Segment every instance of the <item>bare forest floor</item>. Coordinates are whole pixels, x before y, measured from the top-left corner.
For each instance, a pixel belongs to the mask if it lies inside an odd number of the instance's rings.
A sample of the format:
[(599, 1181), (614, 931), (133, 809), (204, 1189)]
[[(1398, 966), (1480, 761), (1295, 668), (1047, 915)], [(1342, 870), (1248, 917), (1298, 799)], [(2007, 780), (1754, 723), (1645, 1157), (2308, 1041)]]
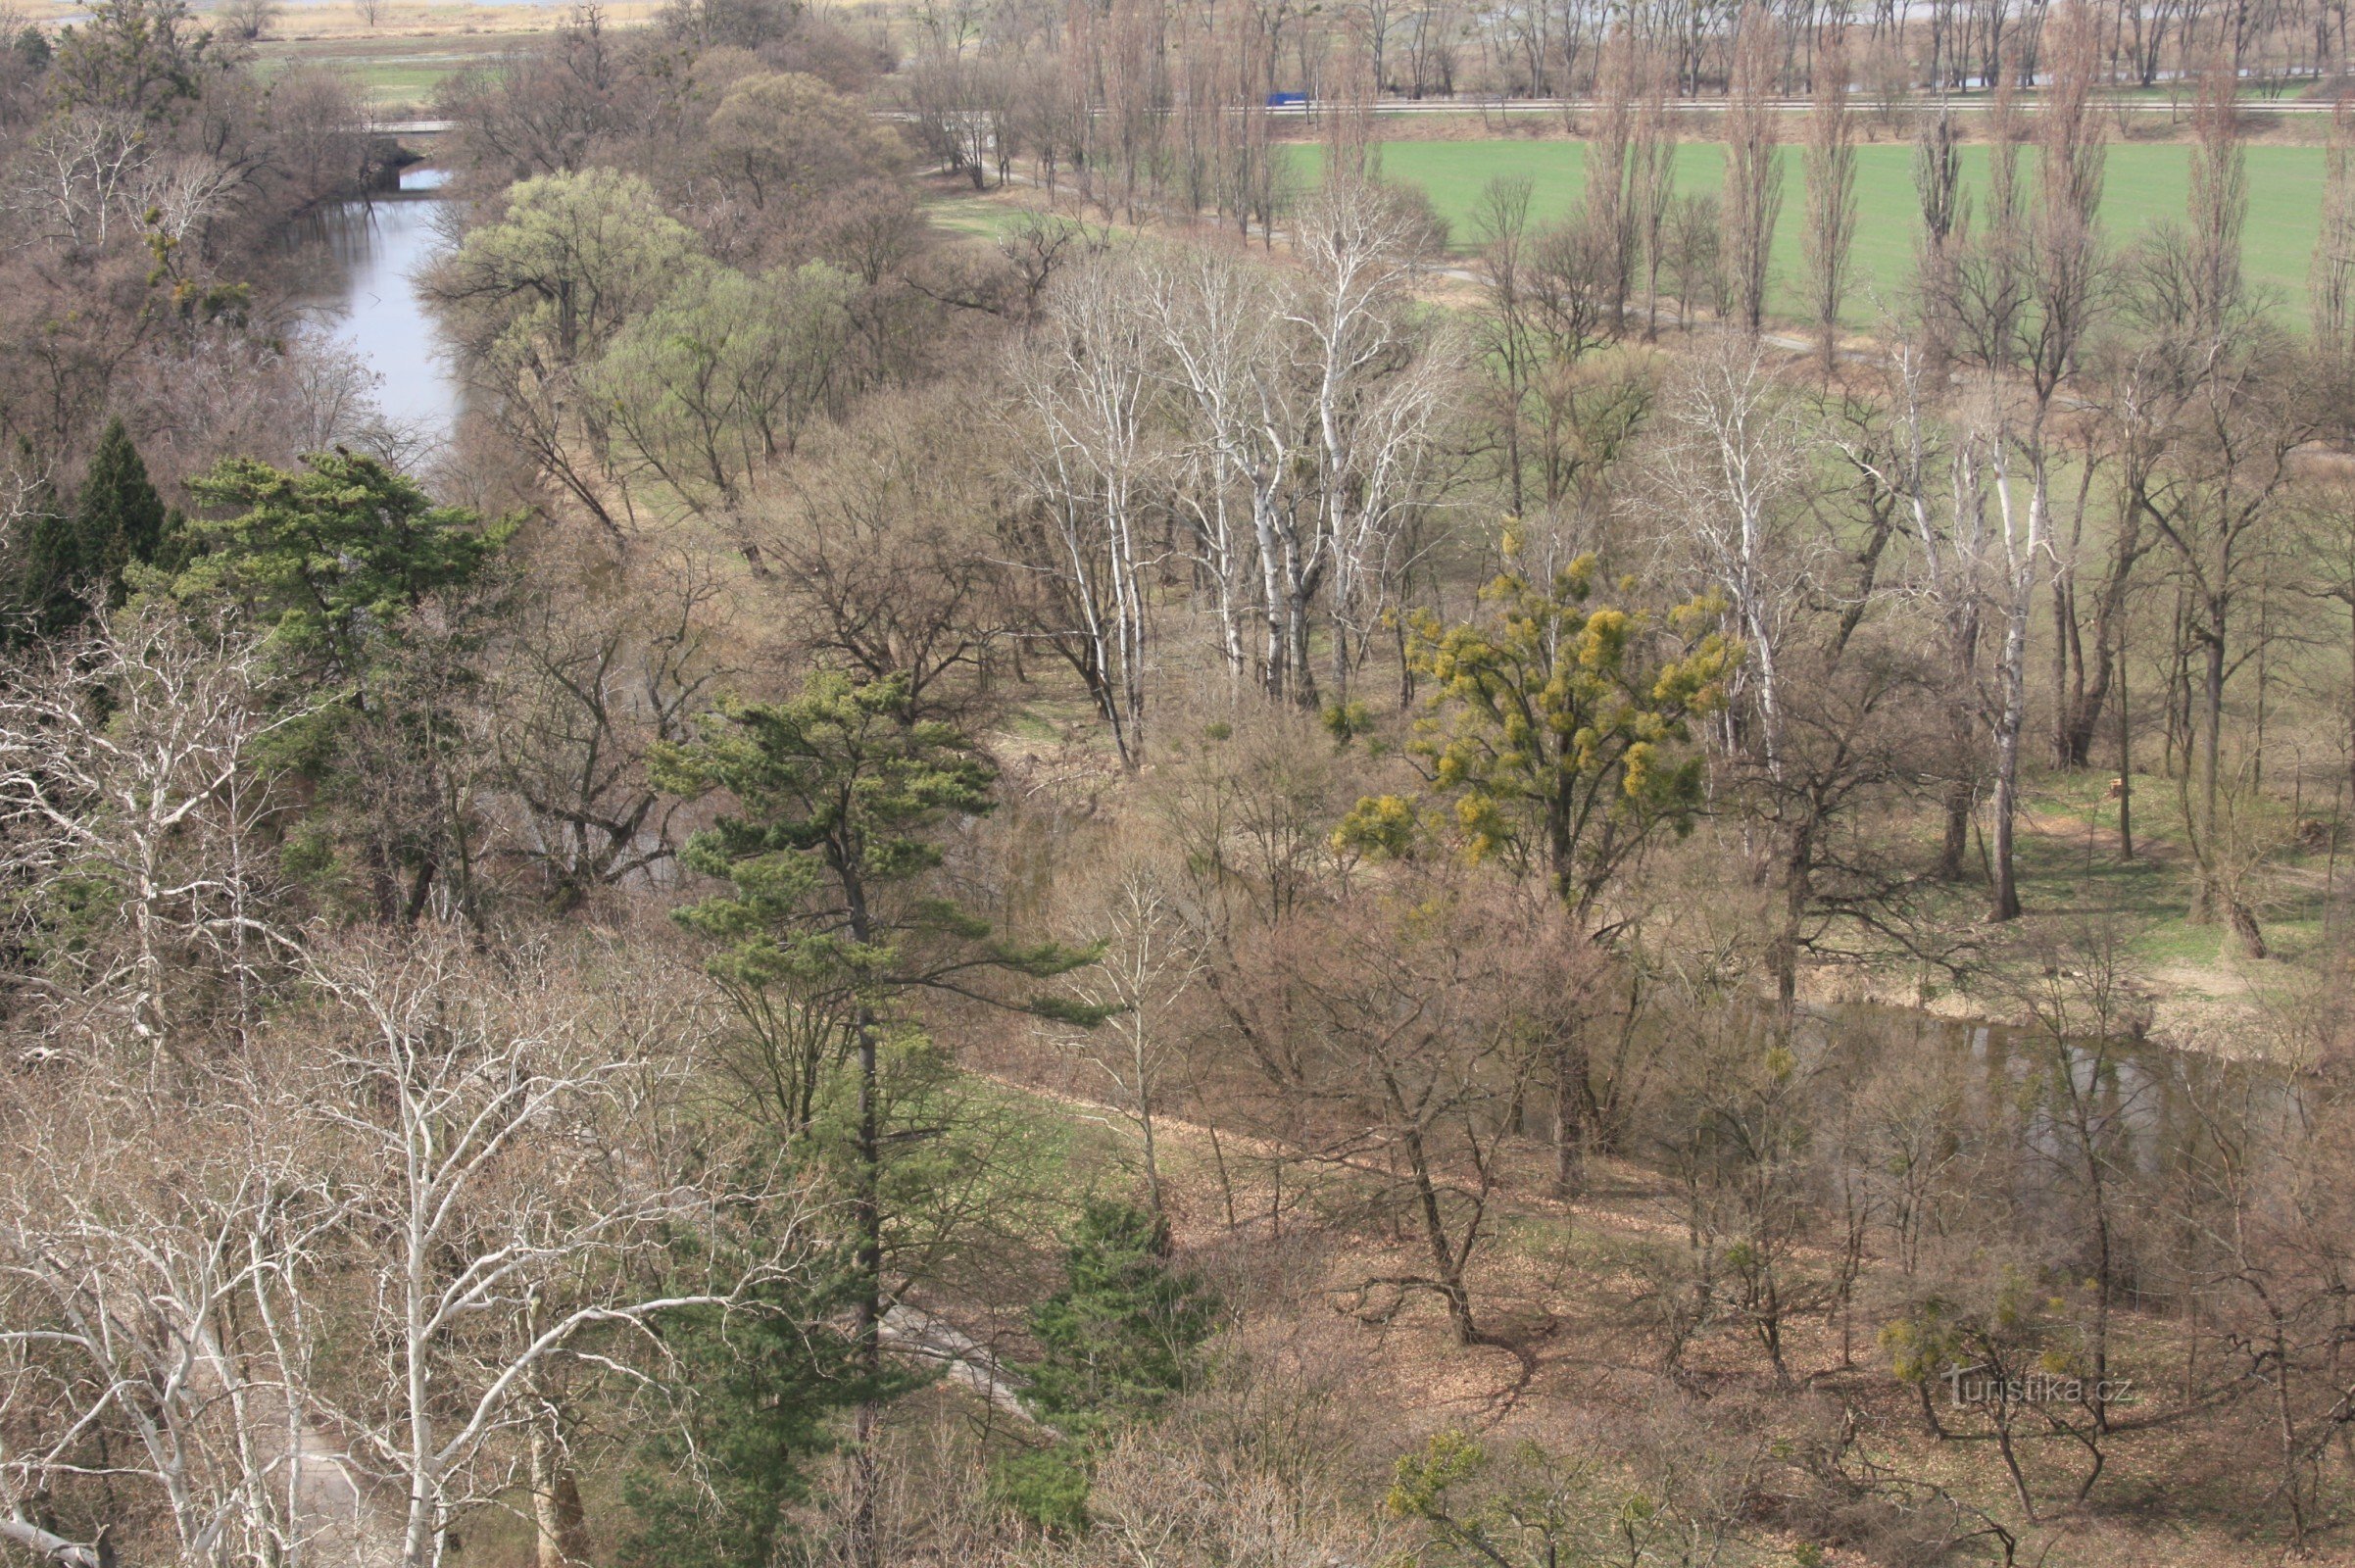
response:
[[(1429, 1261), (1401, 1211), (1372, 1200), (1377, 1183), (1362, 1174), (1299, 1162), (1283, 1146), (1166, 1118), (1158, 1126), (1162, 1171), (1180, 1243), (1242, 1310), (1222, 1352), (1349, 1417), (1346, 1463), (1367, 1509), (1379, 1511), (1391, 1462), (1440, 1431), (1463, 1430), (1501, 1449), (1528, 1440), (1557, 1453), (1651, 1449), (1710, 1455), (1707, 1464), (1756, 1466), (1771, 1500), (1775, 1469), (1853, 1429), (1848, 1468), (1882, 1470), (2005, 1521), (2021, 1535), (2017, 1560), (2066, 1568), (2204, 1568), (2278, 1562), (2355, 1563), (2355, 1543), (2324, 1539), (2294, 1553), (2248, 1486), (2249, 1456), (2265, 1441), (2261, 1421), (2186, 1404), (2179, 1393), (2186, 1360), (2219, 1353), (2193, 1324), (2129, 1313), (2119, 1330), (2117, 1362), (2136, 1389), (2091, 1499), (2069, 1502), (2084, 1457), (2066, 1439), (2030, 1438), (2020, 1449), (2042, 1522), (2026, 1523), (1992, 1442), (1958, 1419), (1943, 1442), (1928, 1433), (1917, 1393), (1894, 1378), (1876, 1335), (1887, 1306), (1911, 1285), (1888, 1256), (1869, 1256), (1851, 1302), (1833, 1302), (1834, 1250), (1802, 1248), (1793, 1263), (1794, 1298), (1812, 1292), (1820, 1305), (1795, 1315), (1784, 1342), (1790, 1382), (1780, 1387), (1751, 1333), (1732, 1322), (1696, 1337), (1673, 1377), (1662, 1363), (1673, 1275), (1688, 1233), (1675, 1183), (1634, 1159), (1594, 1159), (1575, 1200), (1548, 1197), (1545, 1158), (1534, 1142), (1505, 1163), (1470, 1276), (1478, 1313), (1496, 1345), (1457, 1348), (1436, 1298), (1368, 1288), (1367, 1281), (1421, 1271)], [(983, 1067), (998, 1082), (1024, 1086), (1041, 1111), (1114, 1143), (1116, 1162), (1136, 1163), (1087, 1068), (1051, 1052), (1010, 1049)], [(1781, 1558), (1804, 1538), (1761, 1499), (1742, 1530), (1759, 1560), (1863, 1564), (1900, 1560), (1888, 1540)], [(1938, 1561), (1992, 1561), (1961, 1548)]]

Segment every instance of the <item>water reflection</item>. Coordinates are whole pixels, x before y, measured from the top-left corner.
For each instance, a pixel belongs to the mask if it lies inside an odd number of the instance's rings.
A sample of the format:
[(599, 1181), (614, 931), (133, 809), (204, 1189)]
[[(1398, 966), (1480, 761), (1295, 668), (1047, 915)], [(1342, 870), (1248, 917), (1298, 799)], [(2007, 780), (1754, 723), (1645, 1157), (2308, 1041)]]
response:
[(1802, 1059), (1827, 1070), (1826, 1084), (1852, 1087), (1892, 1066), (1927, 1098), (1946, 1103), (1957, 1135), (1970, 1128), (2008, 1138), (2031, 1159), (2017, 1172), (2018, 1198), (2029, 1202), (2051, 1192), (2051, 1167), (2069, 1168), (2083, 1157), (2079, 1139), (2091, 1135), (2112, 1163), (2156, 1178), (2211, 1161), (2217, 1136), (2248, 1138), (2259, 1152), (2285, 1142), (2302, 1109), (2296, 1078), (2277, 1066), (2186, 1052), (2139, 1040), (2053, 1039), (2049, 1034), (1977, 1021), (1947, 1019), (1894, 1007), (1850, 1005), (1829, 1008), (1806, 1019), (1793, 1042)]
[(463, 405), (463, 388), (441, 352), (436, 328), (417, 294), (414, 275), (443, 243), (433, 221), (439, 204), (433, 194), (448, 178), (445, 170), (416, 169), (404, 172), (399, 193), (324, 209), (299, 227), (294, 236), (302, 279), (295, 302), (303, 316), (356, 355), (377, 378), (375, 399), (386, 417), (436, 444), (449, 438)]

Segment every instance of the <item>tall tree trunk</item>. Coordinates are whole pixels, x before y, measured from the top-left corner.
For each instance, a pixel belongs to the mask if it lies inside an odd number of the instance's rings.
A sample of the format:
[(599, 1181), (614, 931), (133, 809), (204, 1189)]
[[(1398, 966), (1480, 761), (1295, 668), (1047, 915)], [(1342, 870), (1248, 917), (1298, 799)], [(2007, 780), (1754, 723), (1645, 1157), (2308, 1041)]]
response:
[(1441, 1293), (1446, 1300), (1454, 1344), (1466, 1348), (1482, 1342), (1463, 1277), (1460, 1258), (1448, 1236), (1421, 1132), (1410, 1127), (1403, 1141), (1415, 1189), (1419, 1215)]
[(2222, 607), (2211, 603), (2201, 630), (2202, 662), (2198, 745), (2194, 773), (2196, 794), (2199, 878), (2191, 913), (2195, 922), (2213, 919), (2218, 911), (2217, 841), (2221, 801), (2221, 725), (2226, 670), (2225, 619)]
[(2043, 540), (2047, 486), (2040, 418), (2032, 438), (2029, 512), (2025, 534), (2011, 561), (2002, 653), (1998, 670), (1998, 698), (1995, 733), (1995, 828), (1989, 918), (1998, 922), (2016, 919), (2022, 911), (2018, 894), (2014, 845), (2019, 805), (2020, 743), (2026, 715), (2026, 670), (2027, 641), (2038, 557)]
[(1792, 826), (1784, 868), (1784, 905), (1782, 927), (1771, 945), (1771, 965), (1776, 982), (1779, 1006), (1785, 1019), (1790, 1019), (1795, 1007), (1796, 974), (1805, 915), (1812, 897), (1814, 822), (1804, 808), (1793, 808), (1802, 811), (1802, 820)]
[(535, 1414), (529, 1426), (529, 1460), (538, 1568), (586, 1568), (590, 1561), (583, 1505), (577, 1487), (574, 1467), (565, 1448), (554, 1396), (543, 1396), (543, 1410)]
[(1313, 588), (1300, 586), (1296, 583), (1287, 590), (1285, 612), (1288, 651), (1287, 660), (1292, 688), (1291, 693), (1294, 705), (1313, 712), (1320, 707), (1320, 694), (1314, 677), (1311, 654)]
[(1556, 1042), (1553, 1054), (1553, 1154), (1552, 1197), (1565, 1200), (1575, 1196), (1581, 1186), (1587, 1133), (1593, 1123), (1594, 1098), (1587, 1043), (1574, 1032)]
[(1955, 779), (1945, 785), (1943, 805), (1944, 821), (1937, 871), (1939, 881), (1953, 882), (1961, 879), (1968, 844), (1974, 792), (1968, 780)]
[(854, 1408), (852, 1443), (852, 1513), (849, 1544), (854, 1568), (879, 1568), (881, 1561), (878, 1511), (880, 1478), (876, 1448), (879, 1409), (872, 1393), (880, 1378), (882, 1350), (881, 1227), (879, 1152), (878, 1055), (873, 1017), (863, 1004), (857, 1011), (854, 1024), (859, 1067), (857, 1192), (854, 1202), (859, 1293), (854, 1322), (859, 1375), (869, 1383), (867, 1394)]
[(2051, 670), (2052, 692), (2051, 764), (2059, 771), (2072, 767), (2071, 743), (2079, 704), (2072, 700), (2072, 657), (2076, 656), (2076, 690), (2082, 697), (2085, 681), (2077, 621), (2074, 570), (2068, 564), (2056, 562), (2052, 581), (2052, 613), (2054, 637)]
[(1973, 760), (1977, 750), (1977, 714), (1980, 703), (1976, 670), (1980, 637), (1977, 609), (1967, 605), (1949, 611), (1950, 656), (1954, 685), (1946, 705), (1948, 753), (1953, 773), (1943, 789), (1943, 833), (1937, 872), (1938, 879), (1950, 883), (1962, 878), (1976, 795)]
[[(2349, 598), (2350, 619), (2350, 638), (2348, 646), (2349, 663), (2349, 681), (2345, 712), (2350, 745), (2349, 758), (2349, 785), (2355, 789), (2355, 594)], [(2332, 832), (2337, 832), (2337, 825), (2334, 819)]]
[(2133, 829), (2133, 776), (2132, 730), (2128, 683), (2123, 643), (2116, 656), (2118, 759), (2119, 762), (2119, 830), (2122, 860), (2131, 862), (2134, 858)]

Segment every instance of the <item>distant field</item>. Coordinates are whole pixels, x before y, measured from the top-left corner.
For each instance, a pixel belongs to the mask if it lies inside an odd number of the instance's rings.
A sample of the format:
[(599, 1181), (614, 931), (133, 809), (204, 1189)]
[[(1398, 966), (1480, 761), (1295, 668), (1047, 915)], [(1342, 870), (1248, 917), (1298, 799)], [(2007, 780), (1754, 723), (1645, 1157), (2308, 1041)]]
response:
[[(256, 47), (264, 71), (282, 69), (292, 62), (328, 65), (350, 71), (380, 109), (419, 107), (429, 102), (435, 89), (450, 75), (544, 37), (562, 22), (565, 8), (556, 1), (483, 4), (453, 3), (449, 0), (386, 4), (371, 28), (354, 6), (330, 0), (288, 4), (269, 37)], [(608, 25), (627, 26), (643, 22), (655, 9), (654, 0), (625, 0), (604, 7)]]
[[(1565, 141), (1498, 140), (1495, 141), (1398, 141), (1382, 147), (1385, 172), (1425, 189), (1449, 224), (1458, 249), (1472, 247), (1470, 217), (1485, 183), (1499, 175), (1528, 175), (1533, 181), (1533, 213), (1547, 221), (1568, 211), (1583, 191), (1583, 144)], [(2325, 156), (2320, 147), (2255, 146), (2247, 150), (2250, 197), (2245, 239), (2246, 276), (2277, 294), (2284, 308), (2304, 318), (2308, 265), (2319, 233)], [(1850, 325), (1867, 326), (1878, 317), (1870, 293), (1898, 287), (1910, 276), (1916, 213), (1909, 146), (1873, 144), (1858, 149), (1858, 224), (1853, 253), (1855, 279), (1844, 315)], [(2183, 218), (2191, 148), (2171, 144), (2132, 144), (2109, 149), (2102, 217), (2112, 242), (2125, 241), (2155, 221)], [(1802, 267), (1799, 229), (1805, 195), (1798, 149), (1785, 150), (1785, 202), (1774, 250), (1779, 295), (1786, 314), (1795, 309), (1794, 285)], [(1717, 191), (1724, 177), (1721, 147), (1689, 142), (1678, 149), (1677, 175), (1679, 191)], [(1985, 181), (1987, 148), (1963, 148), (1965, 184), (1976, 191)], [(1317, 178), (1322, 149), (1304, 145), (1292, 149), (1307, 181)], [(2034, 153), (2022, 152), (2024, 174), (2033, 172)]]
[(263, 70), (274, 72), (297, 62), (341, 68), (357, 77), (378, 108), (419, 106), (429, 102), (436, 88), (450, 75), (530, 42), (538, 34), (512, 31), (490, 34), (320, 39), (267, 40), (257, 48)]

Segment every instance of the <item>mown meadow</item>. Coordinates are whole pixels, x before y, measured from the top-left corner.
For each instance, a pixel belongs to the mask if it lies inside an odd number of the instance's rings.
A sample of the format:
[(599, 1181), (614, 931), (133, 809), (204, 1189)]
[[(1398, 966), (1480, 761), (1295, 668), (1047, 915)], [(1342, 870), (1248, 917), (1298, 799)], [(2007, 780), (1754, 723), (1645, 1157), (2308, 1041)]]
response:
[[(1425, 191), (1450, 229), (1450, 245), (1463, 254), (1478, 248), (1473, 215), (1483, 190), (1494, 178), (1527, 176), (1532, 182), (1532, 218), (1547, 222), (1567, 212), (1583, 193), (1585, 145), (1573, 140), (1388, 141), (1381, 147), (1384, 173)], [(2276, 295), (2281, 308), (2304, 318), (2308, 265), (2319, 233), (2326, 157), (2321, 147), (2257, 145), (2246, 148), (2250, 204), (2243, 247), (2249, 282)], [(1842, 318), (1852, 328), (1867, 329), (1881, 317), (1891, 293), (1910, 277), (1917, 217), (1911, 144), (1870, 144), (1857, 149), (1858, 222), (1852, 255), (1854, 277)], [(2117, 144), (2108, 150), (2101, 218), (2114, 243), (2183, 217), (2192, 148), (2181, 143)], [(1784, 208), (1774, 246), (1778, 300), (1786, 313), (1797, 313), (1791, 287), (1802, 271), (1798, 219), (1805, 199), (1801, 150), (1795, 144), (1783, 149)], [(1716, 192), (1723, 183), (1724, 150), (1715, 143), (1689, 141), (1676, 151), (1679, 192)], [(1964, 147), (1964, 185), (1980, 200), (1987, 179), (1987, 147)], [(1321, 146), (1291, 148), (1301, 182), (1314, 183), (1323, 163)], [(2023, 150), (2023, 173), (2033, 179), (2034, 153)]]

